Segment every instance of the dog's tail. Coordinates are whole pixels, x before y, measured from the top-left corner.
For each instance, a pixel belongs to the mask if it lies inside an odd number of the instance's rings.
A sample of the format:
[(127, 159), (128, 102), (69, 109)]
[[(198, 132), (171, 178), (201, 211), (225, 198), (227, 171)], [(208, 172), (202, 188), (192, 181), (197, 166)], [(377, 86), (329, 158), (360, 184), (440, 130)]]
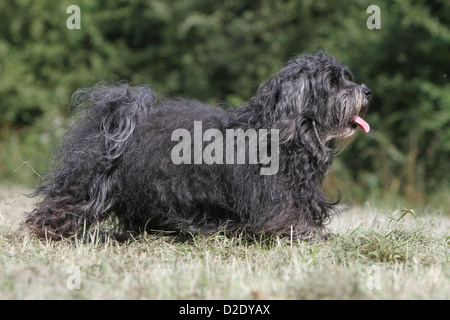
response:
[(91, 138), (99, 141), (104, 145), (99, 149), (93, 151), (97, 152), (101, 151), (101, 158), (102, 162), (110, 166), (123, 154), (127, 147), (132, 136), (139, 119), (145, 119), (148, 111), (155, 101), (155, 96), (150, 88), (146, 86), (141, 86), (133, 87), (126, 83), (120, 83), (115, 85), (108, 85), (100, 84), (90, 88), (82, 89), (77, 90), (72, 97), (71, 107), (75, 107), (75, 111), (81, 110), (84, 113), (78, 122), (74, 126), (73, 131), (78, 131), (75, 135), (76, 140), (82, 136), (92, 135)]
[(136, 128), (140, 121), (146, 118), (149, 111), (156, 99), (151, 89), (146, 86), (131, 87), (128, 83), (100, 84), (93, 87), (77, 90), (72, 97), (71, 108), (80, 114), (79, 118), (63, 137), (60, 145), (55, 155), (55, 168), (45, 175), (33, 196), (43, 194), (44, 198), (33, 211), (29, 213), (25, 222), (30, 229), (42, 238), (47, 237), (57, 239), (74, 235), (83, 228), (88, 227), (94, 222), (102, 220), (115, 204), (114, 199), (111, 195), (119, 188), (119, 180), (115, 169), (120, 163), (123, 154), (129, 147), (131, 139)]

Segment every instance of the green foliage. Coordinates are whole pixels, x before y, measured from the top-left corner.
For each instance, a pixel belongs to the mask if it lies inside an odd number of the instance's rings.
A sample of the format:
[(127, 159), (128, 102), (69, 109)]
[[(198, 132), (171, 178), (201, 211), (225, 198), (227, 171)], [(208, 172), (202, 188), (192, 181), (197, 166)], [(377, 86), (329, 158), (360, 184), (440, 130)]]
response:
[(444, 0), (424, 1), (376, 1), (381, 10), (381, 30), (371, 30), (366, 27), (368, 1), (308, 0), (263, 1), (237, 0), (218, 1), (188, 0), (76, 1), (81, 10), (81, 30), (68, 30), (66, 8), (74, 1), (55, 1), (8, 0), (0, 2), (0, 178), (26, 183), (35, 182), (37, 177), (25, 162), (41, 174), (48, 169), (50, 151), (69, 122), (66, 111), (72, 92), (78, 87), (89, 86), (97, 82), (126, 79), (136, 83), (149, 83), (161, 94), (186, 96), (212, 103), (224, 102), (237, 105), (247, 100), (260, 83), (278, 71), (284, 62), (298, 53), (325, 50), (350, 66), (359, 82), (365, 82), (375, 93), (367, 119), (373, 129), (370, 134), (358, 137), (337, 159), (328, 183), (331, 188), (338, 187), (346, 197), (361, 201), (369, 196), (387, 199), (395, 195), (417, 200), (425, 200), (450, 189), (450, 171), (446, 170), (450, 153), (450, 94), (448, 53), (450, 48), (450, 4)]

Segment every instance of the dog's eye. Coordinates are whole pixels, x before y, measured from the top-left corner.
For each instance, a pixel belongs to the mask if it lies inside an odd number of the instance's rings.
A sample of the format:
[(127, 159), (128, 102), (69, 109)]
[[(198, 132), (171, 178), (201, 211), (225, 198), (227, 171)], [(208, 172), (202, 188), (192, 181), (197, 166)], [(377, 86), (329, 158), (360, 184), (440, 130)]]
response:
[(329, 81), (331, 87), (336, 87), (339, 83), (338, 84), (338, 79), (335, 77), (331, 77)]

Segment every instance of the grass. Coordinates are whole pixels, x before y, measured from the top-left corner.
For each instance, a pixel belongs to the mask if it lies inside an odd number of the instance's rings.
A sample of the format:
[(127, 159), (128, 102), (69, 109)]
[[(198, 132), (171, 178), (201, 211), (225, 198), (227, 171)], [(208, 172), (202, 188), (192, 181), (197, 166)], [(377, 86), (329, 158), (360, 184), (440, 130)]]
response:
[(450, 217), (441, 212), (415, 212), (411, 210), (394, 211), (374, 209), (368, 206), (346, 211), (330, 225), (331, 232), (340, 234), (327, 242), (304, 243), (276, 237), (266, 238), (253, 238), (240, 234), (230, 237), (219, 235), (158, 236), (146, 234), (125, 243), (117, 243), (109, 239), (102, 241), (93, 233), (91, 242), (41, 242), (20, 228), (23, 212), (32, 208), (34, 201), (19, 194), (18, 188), (0, 187), (0, 299), (450, 299), (449, 232)]

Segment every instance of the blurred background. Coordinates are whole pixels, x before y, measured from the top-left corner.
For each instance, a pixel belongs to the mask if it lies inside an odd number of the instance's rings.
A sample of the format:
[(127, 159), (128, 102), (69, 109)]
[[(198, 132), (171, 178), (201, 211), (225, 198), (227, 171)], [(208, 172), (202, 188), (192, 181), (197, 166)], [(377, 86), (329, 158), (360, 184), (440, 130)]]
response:
[[(5, 185), (33, 186), (49, 168), (52, 150), (71, 121), (67, 111), (71, 95), (77, 88), (90, 86), (100, 81), (128, 80), (134, 83), (148, 83), (161, 95), (190, 97), (214, 104), (225, 102), (238, 106), (251, 97), (260, 83), (277, 73), (285, 62), (299, 53), (312, 53), (320, 49), (326, 51), (350, 67), (359, 83), (365, 83), (374, 91), (367, 119), (373, 130), (367, 135), (361, 131), (351, 144), (336, 159), (325, 186), (331, 197), (336, 196), (338, 188), (347, 204), (361, 204), (367, 201), (374, 206), (393, 204), (441, 208), (450, 215), (450, 166), (450, 2), (446, 0), (423, 1), (323, 0), (256, 1), (252, 0), (132, 0), (128, 1), (22, 0), (1, 0), (0, 5), (0, 184)], [(72, 15), (65, 10), (74, 3), (81, 8), (81, 29), (68, 29), (65, 22)], [(373, 3), (381, 9), (381, 29), (369, 29), (365, 23), (372, 14), (365, 11)]]

